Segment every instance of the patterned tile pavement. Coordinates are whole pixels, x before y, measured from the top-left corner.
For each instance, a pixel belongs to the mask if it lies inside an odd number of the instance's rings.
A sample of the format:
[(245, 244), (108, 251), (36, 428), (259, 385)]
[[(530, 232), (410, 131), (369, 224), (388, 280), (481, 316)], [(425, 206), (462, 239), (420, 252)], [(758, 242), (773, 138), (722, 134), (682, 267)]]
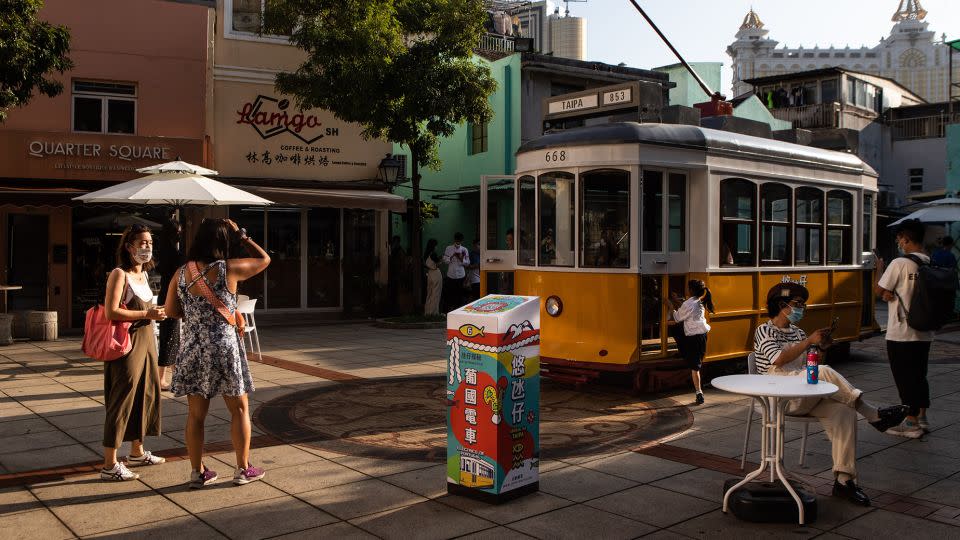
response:
[[(298, 406), (314, 412), (341, 398), (348, 387), (385, 388), (419, 381), (428, 397), (432, 380), (445, 372), (442, 330), (389, 330), (360, 325), (263, 328), (264, 356), (251, 364), (258, 390), (250, 397), (256, 420), (252, 458), (268, 470), (264, 482), (236, 488), (226, 481), (195, 493), (184, 488), (189, 469), (183, 444), (186, 400), (164, 395), (164, 434), (146, 443), (169, 462), (140, 470), (141, 480), (122, 484), (100, 483), (96, 474), (102, 418), (102, 367), (82, 357), (77, 338), (45, 343), (20, 343), (0, 348), (0, 530), (3, 538), (151, 537), (268, 538), (276, 537), (437, 538), (496, 536), (511, 538), (690, 538), (778, 536), (951, 538), (960, 536), (960, 331), (944, 333), (935, 345), (930, 369), (933, 433), (911, 442), (881, 434), (860, 421), (858, 452), (861, 482), (873, 497), (874, 507), (863, 509), (830, 497), (830, 446), (818, 425), (811, 426), (804, 469), (797, 465), (800, 431), (788, 428), (786, 467), (819, 493), (820, 519), (809, 526), (745, 523), (719, 512), (722, 481), (738, 475), (747, 402), (709, 389), (706, 406), (694, 407), (687, 393), (636, 396), (619, 387), (590, 388), (590, 393), (634, 411), (657, 410), (674, 421), (658, 424), (633, 421), (632, 434), (611, 441), (586, 439), (552, 451), (544, 444), (540, 492), (499, 508), (446, 494), (444, 471), (428, 448), (440, 446), (431, 427), (442, 424), (442, 412), (425, 415), (420, 426), (398, 446), (389, 426), (370, 419), (367, 429), (387, 436), (352, 438), (355, 429), (314, 416), (310, 422), (284, 426), (275, 413)], [(882, 338), (855, 344), (852, 360), (836, 367), (878, 402), (894, 402), (897, 397), (886, 363)], [(570, 400), (569, 412), (552, 422), (554, 433), (580, 433), (586, 424), (625, 413), (578, 405), (576, 392), (545, 384), (545, 395)], [(215, 400), (206, 429), (211, 466), (227, 477), (232, 466), (228, 412)], [(756, 459), (756, 436), (748, 449), (748, 459)], [(370, 405), (389, 406), (389, 400), (372, 400)]]

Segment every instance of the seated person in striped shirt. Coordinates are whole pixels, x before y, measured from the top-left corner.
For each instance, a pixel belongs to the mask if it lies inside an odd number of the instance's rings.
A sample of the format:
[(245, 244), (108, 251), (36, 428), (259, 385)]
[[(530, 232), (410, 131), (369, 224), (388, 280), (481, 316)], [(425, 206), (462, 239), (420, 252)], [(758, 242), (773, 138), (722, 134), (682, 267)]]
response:
[[(789, 401), (786, 414), (815, 416), (819, 419), (832, 444), (834, 480), (833, 495), (845, 497), (856, 504), (870, 506), (869, 498), (855, 483), (856, 467), (857, 411), (861, 414), (879, 431), (884, 432), (902, 421), (907, 411), (904, 406), (878, 408), (865, 400), (862, 391), (854, 387), (841, 375), (827, 365), (820, 365), (819, 379), (838, 385), (839, 391), (828, 398), (800, 398)], [(793, 283), (778, 283), (767, 294), (767, 308), (770, 320), (757, 328), (755, 335), (754, 354), (758, 374), (800, 376), (805, 368), (805, 353), (813, 346), (824, 348), (830, 345), (830, 328), (819, 329), (808, 335), (796, 325), (803, 316), (809, 294), (804, 286)]]

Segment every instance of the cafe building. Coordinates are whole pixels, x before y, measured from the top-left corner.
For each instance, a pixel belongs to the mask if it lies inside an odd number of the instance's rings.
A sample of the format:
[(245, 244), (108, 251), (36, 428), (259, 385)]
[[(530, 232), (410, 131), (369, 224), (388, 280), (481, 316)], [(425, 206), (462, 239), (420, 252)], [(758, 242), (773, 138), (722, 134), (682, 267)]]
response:
[(70, 28), (73, 69), (56, 77), (63, 85), (63, 92), (55, 98), (35, 95), (27, 106), (10, 110), (7, 120), (0, 125), (0, 284), (21, 287), (9, 292), (0, 312), (34, 310), (56, 312), (59, 329), (83, 326), (83, 310), (102, 300), (106, 276), (114, 266), (114, 255), (120, 232), (130, 223), (148, 224), (160, 235), (165, 208), (117, 205), (81, 205), (71, 198), (140, 176), (135, 169), (178, 158), (201, 165), (209, 162), (209, 146), (205, 138), (206, 110), (205, 96), (210, 88), (207, 37), (214, 21), (213, 3), (142, 0), (47, 0), (40, 16), (51, 23), (66, 25)]
[(390, 193), (380, 166), (393, 147), (385, 141), (363, 139), (360, 126), (341, 121), (325, 110), (299, 110), (293, 97), (276, 93), (273, 80), (279, 71), (294, 70), (305, 56), (282, 35), (261, 35), (260, 28), (265, 3), (260, 0), (218, 0), (214, 45), (213, 92), (210, 108), (211, 167), (220, 173), (218, 179), (275, 202), (270, 207), (235, 207), (213, 210), (217, 215), (230, 216), (271, 254), (272, 263), (264, 273), (242, 284), (240, 292), (258, 300), (257, 309), (272, 313), (375, 313), (379, 286), (386, 282), (388, 213), (405, 211), (406, 199)]

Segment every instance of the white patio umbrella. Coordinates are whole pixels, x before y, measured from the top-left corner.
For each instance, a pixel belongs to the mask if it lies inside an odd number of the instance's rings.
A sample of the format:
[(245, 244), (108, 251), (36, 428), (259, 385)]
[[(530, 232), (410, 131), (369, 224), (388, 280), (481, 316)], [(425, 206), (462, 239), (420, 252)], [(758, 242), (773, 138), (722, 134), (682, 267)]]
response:
[(216, 175), (215, 171), (180, 161), (175, 161), (137, 170), (152, 174), (79, 196), (73, 199), (89, 203), (117, 203), (182, 206), (189, 205), (269, 205), (271, 201), (218, 181), (208, 178), (202, 174)]
[(960, 222), (960, 198), (947, 197), (943, 199), (927, 202), (923, 207), (904, 217), (890, 224), (891, 227), (898, 225), (904, 221), (914, 219), (918, 220), (925, 223), (934, 223), (941, 224), (955, 222)]

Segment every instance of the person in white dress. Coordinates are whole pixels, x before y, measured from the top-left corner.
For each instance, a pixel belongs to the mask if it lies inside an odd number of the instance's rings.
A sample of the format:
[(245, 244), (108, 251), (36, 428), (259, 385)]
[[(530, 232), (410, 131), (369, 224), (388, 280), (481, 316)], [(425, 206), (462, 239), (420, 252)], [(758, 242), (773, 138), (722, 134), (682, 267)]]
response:
[(443, 279), (442, 273), (439, 266), (440, 258), (436, 252), (436, 248), (439, 242), (435, 239), (429, 239), (424, 253), (423, 262), (426, 274), (426, 298), (424, 306), (424, 311), (425, 315), (438, 315)]

